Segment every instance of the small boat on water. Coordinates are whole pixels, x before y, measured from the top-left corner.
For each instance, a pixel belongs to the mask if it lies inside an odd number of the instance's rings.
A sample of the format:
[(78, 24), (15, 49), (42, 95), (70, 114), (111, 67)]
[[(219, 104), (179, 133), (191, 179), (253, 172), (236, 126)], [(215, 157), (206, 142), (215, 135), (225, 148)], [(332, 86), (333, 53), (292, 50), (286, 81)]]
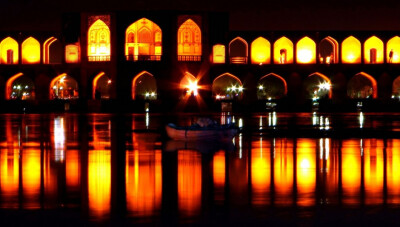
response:
[(218, 125), (214, 125), (210, 126), (202, 127), (198, 125), (186, 126), (178, 126), (170, 122), (166, 127), (167, 134), (171, 139), (176, 140), (228, 140), (233, 138), (238, 132), (238, 128), (234, 124)]

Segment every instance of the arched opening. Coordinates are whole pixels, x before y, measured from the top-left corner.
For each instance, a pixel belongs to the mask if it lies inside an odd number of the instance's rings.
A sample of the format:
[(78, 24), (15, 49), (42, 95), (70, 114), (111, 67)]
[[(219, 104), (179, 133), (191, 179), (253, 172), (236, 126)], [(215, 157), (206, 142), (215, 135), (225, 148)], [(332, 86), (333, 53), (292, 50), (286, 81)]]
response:
[(230, 63), (235, 64), (245, 64), (247, 63), (248, 51), (248, 45), (246, 41), (240, 37), (236, 37), (236, 38), (232, 40), (229, 44), (229, 49)]
[(269, 64), (271, 59), (270, 55), (271, 51), (271, 46), (270, 42), (266, 39), (262, 37), (259, 37), (253, 41), (251, 45), (251, 60), (252, 64)]
[(78, 88), (78, 84), (76, 80), (72, 77), (68, 75), (65, 73), (63, 73), (52, 80), (50, 84), (49, 94), (51, 94), (49, 96), (51, 100), (56, 99), (75, 99), (79, 98)]
[(111, 80), (108, 76), (106, 76), (104, 72), (99, 72), (101, 73), (97, 74), (93, 80), (92, 94), (92, 98), (95, 99), (109, 99), (110, 97), (110, 86), (112, 81)]
[(304, 37), (297, 42), (296, 47), (296, 59), (297, 63), (304, 64), (315, 64), (316, 62), (316, 45), (314, 41), (310, 38), (308, 37)]
[(142, 71), (142, 72), (135, 76), (132, 82), (132, 99), (135, 100), (139, 99), (146, 100), (156, 100), (157, 98), (157, 87), (156, 80), (153, 75), (146, 71)]
[(62, 48), (61, 44), (58, 40), (58, 39), (54, 37), (49, 37), (43, 44), (43, 64), (60, 64), (62, 60)]
[(162, 53), (162, 31), (160, 27), (156, 24), (150, 20), (146, 18), (142, 18), (133, 23), (126, 29), (125, 50), (126, 60), (131, 61), (160, 61)]
[(22, 44), (22, 63), (25, 64), (36, 64), (40, 63), (40, 44), (35, 38), (31, 37), (28, 37)]
[(257, 96), (259, 100), (279, 99), (287, 95), (287, 83), (284, 78), (274, 73), (270, 73), (260, 78), (257, 85)]
[(225, 45), (219, 44), (217, 44), (213, 46), (213, 63), (225, 63)]
[(13, 38), (10, 37), (4, 38), (0, 44), (1, 58), (1, 64), (18, 64), (19, 58), (19, 48), (18, 44)]
[(364, 46), (364, 62), (368, 64), (382, 64), (384, 61), (384, 53), (383, 55), (384, 45), (382, 41), (382, 40), (375, 36), (371, 37), (365, 41)]
[(274, 56), (274, 64), (289, 64), (293, 63), (293, 44), (289, 39), (285, 37), (281, 37), (281, 38), (275, 41), (274, 46), (274, 52), (273, 50)]
[(325, 98), (330, 98), (332, 97), (331, 80), (326, 76), (320, 73), (316, 72), (312, 74), (311, 74), (305, 79), (304, 84), (306, 92), (307, 98), (314, 99), (312, 100), (317, 100)]
[(387, 63), (400, 63), (400, 37), (398, 36), (396, 36), (392, 38), (387, 42), (387, 47), (386, 52), (387, 52), (386, 56), (387, 60)]
[(66, 63), (79, 63), (80, 61), (80, 46), (77, 44), (70, 44), (65, 46), (65, 59)]
[(331, 64), (338, 63), (339, 61), (339, 54), (338, 56), (339, 50), (339, 45), (337, 41), (331, 37), (327, 36), (329, 37), (324, 38), (319, 44), (319, 55), (320, 63), (323, 64)]
[(179, 87), (182, 89), (183, 89), (183, 97), (188, 96), (192, 96), (190, 95), (197, 96), (198, 94), (199, 85), (198, 87), (198, 81), (195, 76), (188, 72), (187, 71), (182, 79), (181, 79)]
[(6, 87), (6, 92), (5, 96), (6, 100), (33, 100), (35, 97), (35, 87), (33, 81), (28, 77), (23, 75), (23, 73), (18, 73), (13, 76), (7, 80)]
[(229, 73), (225, 73), (215, 78), (212, 84), (212, 93), (215, 100), (232, 100), (236, 99), (239, 100), (242, 98), (244, 89), (242, 83), (239, 78)]
[(87, 48), (88, 61), (110, 61), (110, 49), (111, 51), (110, 36), (111, 38), (109, 26), (102, 21), (103, 20), (98, 19), (89, 27), (88, 32), (88, 41)]
[(352, 36), (351, 36), (347, 38), (342, 42), (342, 53), (341, 55), (342, 59), (342, 63), (355, 64), (360, 64), (361, 62), (361, 44), (359, 40)]
[(362, 72), (360, 72), (351, 78), (348, 83), (347, 89), (347, 93), (350, 98), (355, 99), (377, 98), (377, 83), (375, 79), (370, 75), (366, 73)]
[(392, 90), (392, 98), (396, 98), (400, 99), (400, 76), (399, 76), (393, 81)]
[(197, 24), (192, 20), (188, 19), (179, 27), (177, 37), (178, 57), (178, 61), (201, 61), (202, 49), (202, 37), (201, 30)]

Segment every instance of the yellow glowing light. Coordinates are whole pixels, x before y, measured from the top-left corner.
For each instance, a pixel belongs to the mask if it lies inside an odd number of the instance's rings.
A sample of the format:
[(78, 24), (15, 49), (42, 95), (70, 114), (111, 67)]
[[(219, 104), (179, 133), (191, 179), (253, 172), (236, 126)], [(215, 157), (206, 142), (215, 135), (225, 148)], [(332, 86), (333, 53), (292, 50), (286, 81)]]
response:
[(178, 56), (182, 56), (186, 55), (193, 56), (201, 56), (202, 52), (202, 36), (200, 27), (192, 20), (188, 19), (181, 25), (180, 26), (178, 30), (178, 41), (177, 39)]
[(37, 40), (32, 37), (28, 37), (22, 44), (22, 63), (25, 64), (35, 64), (40, 63), (40, 44)]
[(22, 180), (23, 178), (22, 184), (23, 192), (25, 200), (24, 201), (24, 207), (29, 209), (36, 208), (40, 207), (39, 201), (40, 189), (41, 169), (41, 165), (40, 150), (32, 149), (24, 149), (22, 153)]
[(65, 59), (66, 63), (79, 63), (80, 59), (80, 50), (79, 45), (75, 44), (70, 44), (65, 46)]
[(198, 90), (200, 87), (198, 86), (198, 82), (196, 78), (191, 74), (188, 72), (186, 72), (184, 77), (182, 79), (180, 85), (181, 88), (186, 90), (186, 94), (189, 95), (193, 94), (195, 96), (199, 95), (198, 94)]
[(384, 53), (383, 55), (384, 46), (383, 42), (378, 37), (374, 36), (371, 37), (365, 41), (364, 46), (364, 62), (368, 64), (383, 63), (384, 61)]
[(386, 58), (388, 63), (400, 63), (400, 38), (399, 36), (395, 36), (388, 41), (386, 51)]
[(281, 37), (281, 38), (276, 41), (275, 40), (274, 47), (274, 52), (273, 50), (274, 56), (274, 64), (289, 64), (293, 63), (293, 44), (289, 39), (285, 37)]
[(270, 58), (271, 46), (270, 42), (266, 39), (262, 37), (259, 37), (253, 41), (251, 45), (251, 60), (252, 64), (269, 64), (270, 62)]
[(221, 44), (217, 44), (213, 46), (213, 63), (225, 63), (225, 46)]
[(19, 49), (18, 44), (13, 38), (9, 37), (8, 37), (4, 39), (3, 39), (0, 44), (1, 60), (0, 64), (18, 64), (19, 58)]
[(362, 176), (361, 167), (361, 162), (360, 145), (359, 140), (353, 139), (349, 140), (344, 140), (342, 144), (342, 185), (343, 193), (350, 198), (344, 198), (343, 201), (345, 204), (352, 203), (358, 203), (356, 198), (360, 190), (361, 174)]
[(359, 40), (352, 36), (351, 36), (347, 38), (342, 42), (342, 63), (357, 64), (361, 63), (361, 44), (359, 41)]
[(271, 163), (270, 159), (271, 155), (270, 154), (270, 150), (271, 144), (267, 143), (268, 142), (261, 139), (258, 141), (254, 141), (251, 146), (254, 147), (251, 151), (251, 175), (252, 197), (252, 203), (258, 205), (267, 204), (268, 195), (267, 193), (270, 189), (271, 177), (270, 171), (271, 171), (270, 163)]
[(297, 51), (296, 52), (296, 57), (297, 63), (308, 64), (312, 63), (316, 63), (316, 45), (314, 41), (308, 37), (304, 37), (299, 41), (298, 42), (296, 46)]
[(315, 188), (316, 180), (315, 174), (316, 168), (316, 162), (315, 158), (316, 152), (315, 142), (311, 139), (299, 139), (297, 147), (297, 177), (298, 199), (298, 204), (302, 206), (308, 206), (314, 203), (314, 197), (308, 195), (312, 195)]
[(110, 61), (110, 31), (109, 27), (101, 20), (99, 19), (93, 23), (88, 30), (88, 51), (87, 53), (89, 62), (90, 61)]

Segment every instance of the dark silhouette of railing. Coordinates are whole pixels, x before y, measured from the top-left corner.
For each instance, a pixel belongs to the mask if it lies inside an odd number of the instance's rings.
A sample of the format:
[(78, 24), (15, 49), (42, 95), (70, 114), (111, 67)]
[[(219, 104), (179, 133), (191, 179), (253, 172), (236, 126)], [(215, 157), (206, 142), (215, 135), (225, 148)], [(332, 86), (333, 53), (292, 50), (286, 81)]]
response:
[(126, 60), (129, 61), (161, 61), (161, 55), (126, 55)]

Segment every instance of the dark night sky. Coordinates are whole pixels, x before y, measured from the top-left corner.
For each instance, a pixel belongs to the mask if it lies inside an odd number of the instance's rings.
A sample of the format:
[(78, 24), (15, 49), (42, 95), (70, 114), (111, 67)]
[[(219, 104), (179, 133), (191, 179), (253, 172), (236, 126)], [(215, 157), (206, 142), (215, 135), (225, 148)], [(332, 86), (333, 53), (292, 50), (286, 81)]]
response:
[(222, 11), (230, 12), (230, 29), (235, 30), (315, 30), (319, 31), (328, 30), (400, 30), (400, 1), (394, 0), (384, 0), (371, 2), (364, 0), (329, 0), (325, 1), (307, 0), (218, 0), (199, 0), (198, 2), (187, 0), (72, 0), (63, 1), (53, 0), (0, 0), (2, 2), (0, 26), (0, 31), (56, 31), (61, 29), (61, 16), (63, 12), (101, 11), (136, 10), (189, 10)]

